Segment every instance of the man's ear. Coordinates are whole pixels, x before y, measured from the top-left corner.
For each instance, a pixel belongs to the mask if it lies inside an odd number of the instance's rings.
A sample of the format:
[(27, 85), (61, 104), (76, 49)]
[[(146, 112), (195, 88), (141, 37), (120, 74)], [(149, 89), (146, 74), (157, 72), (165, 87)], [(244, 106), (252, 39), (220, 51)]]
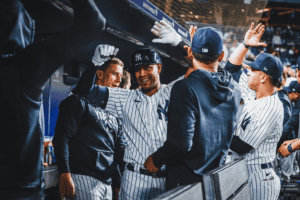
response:
[(96, 75), (97, 73), (97, 78), (101, 80), (102, 78), (103, 80), (104, 72), (101, 70), (97, 70)]
[(261, 72), (261, 77), (260, 75), (261, 81), (262, 82), (267, 82), (265, 81), (269, 78), (268, 75), (263, 72)]
[(162, 65), (161, 64), (157, 64), (158, 73), (160, 74), (162, 70)]
[(222, 62), (223, 59), (225, 55), (224, 51), (222, 51), (218, 59), (218, 62)]

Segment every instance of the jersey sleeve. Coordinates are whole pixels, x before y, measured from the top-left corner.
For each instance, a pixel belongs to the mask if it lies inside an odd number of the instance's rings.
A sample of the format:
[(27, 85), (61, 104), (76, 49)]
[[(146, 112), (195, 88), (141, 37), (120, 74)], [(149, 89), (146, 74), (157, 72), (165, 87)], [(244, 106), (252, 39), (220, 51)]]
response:
[(261, 104), (254, 107), (248, 106), (245, 111), (250, 113), (245, 115), (244, 114), (239, 129), (239, 133), (235, 135), (239, 135), (240, 139), (247, 143), (255, 149), (260, 145), (262, 141), (266, 139), (278, 125), (278, 117), (284, 117), (279, 114), (280, 108), (278, 104), (281, 102), (271, 99), (271, 101), (266, 104)]
[(254, 100), (256, 96), (254, 91), (250, 89), (248, 84), (247, 81), (247, 75), (243, 72), (241, 68), (243, 66), (239, 65), (235, 65), (231, 63), (228, 61), (226, 64), (225, 69), (229, 71), (232, 74), (235, 81), (238, 82), (241, 89), (241, 96), (246, 104), (250, 100)]
[(256, 96), (255, 93), (255, 91), (250, 89), (248, 84), (247, 81), (247, 77), (248, 79), (247, 75), (243, 72), (242, 73), (239, 80), (239, 85), (241, 89), (241, 96), (246, 104), (247, 103), (251, 100), (254, 100)]
[(135, 91), (133, 90), (124, 89), (118, 88), (108, 88), (108, 101), (107, 101), (105, 110), (109, 112), (113, 115), (118, 118), (123, 118), (123, 110), (128, 98), (130, 94), (131, 93)]

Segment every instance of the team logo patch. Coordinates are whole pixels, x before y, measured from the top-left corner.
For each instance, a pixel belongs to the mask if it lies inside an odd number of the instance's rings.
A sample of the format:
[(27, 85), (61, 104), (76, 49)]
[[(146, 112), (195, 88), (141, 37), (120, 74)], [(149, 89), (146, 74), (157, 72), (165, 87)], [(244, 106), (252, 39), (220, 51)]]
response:
[(159, 103), (157, 111), (159, 116), (159, 119), (162, 120), (162, 114), (166, 115), (165, 116), (165, 121), (169, 120), (168, 119), (168, 114), (167, 116), (168, 112), (167, 111), (169, 103), (169, 100), (166, 100), (166, 103), (164, 109)]
[(208, 49), (204, 48), (202, 48), (202, 52), (203, 52), (207, 53), (208, 51)]
[(142, 60), (141, 53), (140, 55), (139, 53), (135, 55), (135, 61), (138, 62), (136, 61), (141, 61)]
[(251, 117), (250, 115), (247, 119), (246, 116), (247, 116), (246, 114), (243, 120), (241, 125), (243, 130), (245, 131), (246, 128), (250, 121)]

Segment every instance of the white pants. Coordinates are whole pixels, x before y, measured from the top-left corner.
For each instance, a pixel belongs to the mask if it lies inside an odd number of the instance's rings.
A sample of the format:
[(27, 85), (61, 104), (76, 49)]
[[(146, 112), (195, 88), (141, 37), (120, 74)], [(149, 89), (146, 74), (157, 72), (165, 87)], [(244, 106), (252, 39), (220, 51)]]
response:
[[(100, 181), (99, 180), (89, 176), (76, 174), (71, 174), (75, 187), (75, 197), (69, 200), (112, 200), (112, 191), (111, 186), (104, 183)], [(70, 199), (66, 198), (64, 199), (68, 200)]]
[(247, 165), (249, 176), (248, 180), (250, 188), (250, 192), (251, 200), (277, 200), (280, 192), (280, 180), (273, 169), (274, 168), (261, 169), (260, 165)]
[(166, 178), (154, 178), (151, 176), (145, 175), (130, 171), (126, 169), (125, 169), (123, 174), (122, 181), (120, 189), (119, 198), (119, 200), (146, 200), (151, 199), (165, 192), (166, 191), (165, 186), (166, 182)]

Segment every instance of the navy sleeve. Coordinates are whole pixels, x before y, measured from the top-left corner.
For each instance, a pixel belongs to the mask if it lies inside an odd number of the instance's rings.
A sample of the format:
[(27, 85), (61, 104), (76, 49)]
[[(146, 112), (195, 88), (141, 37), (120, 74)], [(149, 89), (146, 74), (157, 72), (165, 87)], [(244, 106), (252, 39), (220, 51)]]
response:
[(109, 94), (107, 87), (103, 86), (96, 85), (94, 84), (96, 76), (96, 73), (98, 69), (98, 66), (88, 66), (88, 67), (84, 72), (80, 78), (77, 85), (72, 87), (72, 93), (81, 97), (85, 98), (94, 104), (104, 109), (108, 100), (108, 92)]
[(163, 146), (158, 149), (153, 155), (153, 161), (155, 166), (158, 167), (169, 162), (177, 161), (183, 158), (186, 153), (192, 148), (195, 127), (196, 117), (198, 111), (195, 105), (197, 105), (193, 100), (193, 93), (189, 89), (182, 81), (178, 81), (173, 87), (171, 92), (170, 103), (168, 110), (168, 122), (167, 139)]
[(65, 173), (70, 173), (69, 164), (69, 141), (73, 138), (77, 131), (77, 129), (80, 124), (82, 118), (83, 112), (83, 106), (78, 98), (74, 96), (70, 96), (61, 102), (59, 109), (59, 114), (57, 119), (57, 123), (55, 129), (55, 134), (53, 139), (53, 143), (55, 151), (57, 165), (60, 174)]
[(292, 115), (285, 124), (283, 128), (283, 134), (287, 134), (288, 135), (294, 130), (295, 132), (299, 131), (297, 130), (299, 126), (299, 118), (300, 108), (296, 108), (296, 110), (295, 108)]
[[(291, 116), (291, 105), (288, 99), (280, 98), (281, 102), (283, 103), (284, 111), (284, 115), (283, 128), (285, 125), (289, 120)], [(279, 148), (283, 142), (287, 140), (294, 139), (295, 137), (295, 131), (293, 130), (290, 132), (284, 132), (284, 130), (279, 141), (277, 145), (277, 149), (279, 149)]]
[(239, 81), (240, 77), (243, 72), (242, 69), (242, 65), (235, 65), (231, 63), (228, 61), (225, 66), (224, 69), (228, 71), (232, 74), (234, 80), (238, 83), (239, 83)]
[(35, 43), (34, 43), (23, 50), (17, 55), (17, 65), (20, 66), (21, 74), (21, 80), (24, 85), (24, 91), (32, 98), (36, 100), (40, 100), (40, 96), (42, 92), (43, 87), (52, 74), (68, 60), (74, 55), (84, 48), (104, 29), (106, 20), (101, 14), (93, 0), (71, 0), (74, 11), (74, 24), (56, 36), (50, 38), (50, 39)]
[(122, 179), (122, 175), (125, 167), (125, 163), (123, 160), (124, 155), (126, 147), (126, 143), (123, 132), (122, 122), (119, 118), (118, 120), (119, 125), (118, 134), (117, 140), (115, 146), (115, 151), (114, 158), (115, 160), (118, 164), (116, 168), (116, 169), (112, 175), (112, 187), (115, 188), (120, 188), (120, 186)]
[(124, 135), (122, 121), (121, 119), (118, 119), (119, 125), (118, 137), (116, 142), (115, 149), (115, 156), (114, 156), (117, 162), (120, 167), (122, 174), (125, 166), (125, 162), (123, 160), (124, 155), (127, 144)]
[(288, 99), (280, 99), (283, 105), (284, 111), (284, 118), (283, 125), (285, 125), (291, 116), (291, 105)]

